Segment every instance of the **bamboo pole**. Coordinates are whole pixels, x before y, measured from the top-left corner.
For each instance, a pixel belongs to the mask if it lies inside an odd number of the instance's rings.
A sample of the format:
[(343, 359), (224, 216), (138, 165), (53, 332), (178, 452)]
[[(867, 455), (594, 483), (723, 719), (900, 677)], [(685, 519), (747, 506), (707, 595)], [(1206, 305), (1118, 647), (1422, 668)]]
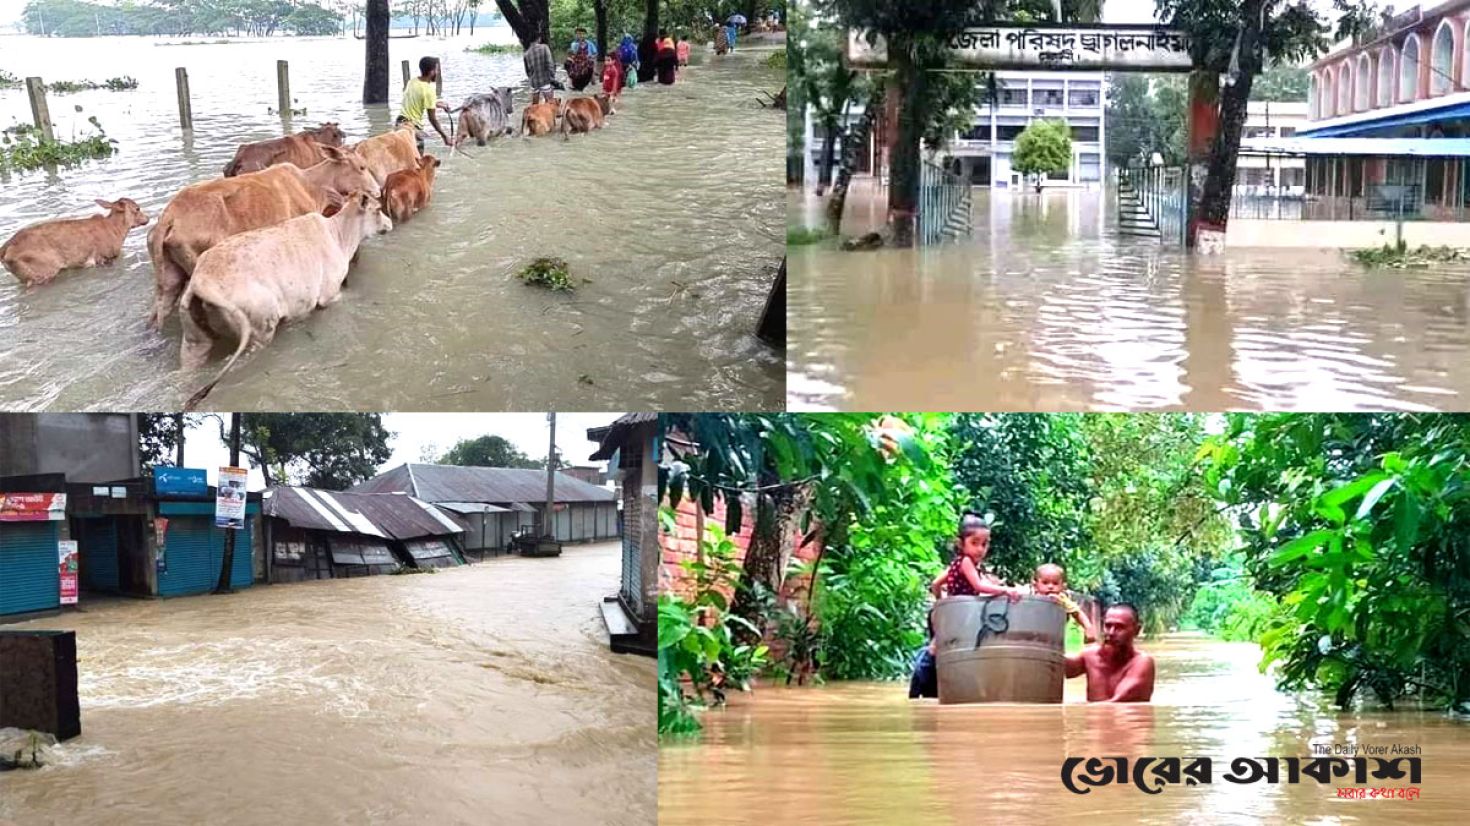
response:
[(177, 96), (181, 129), (192, 132), (192, 110), (190, 98), (188, 77), (186, 67), (177, 67), (175, 71)]
[(278, 111), (284, 117), (289, 117), (292, 111), (290, 89), (288, 60), (276, 60), (276, 70), (278, 89)]

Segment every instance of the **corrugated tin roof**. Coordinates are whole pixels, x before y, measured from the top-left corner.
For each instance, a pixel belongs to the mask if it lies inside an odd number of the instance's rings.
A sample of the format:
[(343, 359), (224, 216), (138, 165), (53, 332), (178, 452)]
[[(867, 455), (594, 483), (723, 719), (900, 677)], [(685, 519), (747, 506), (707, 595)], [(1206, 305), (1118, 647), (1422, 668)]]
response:
[(1470, 112), (1470, 92), (1458, 92), (1379, 109), (1310, 122), (1298, 128), (1296, 135), (1314, 137), (1343, 137), (1384, 128), (1427, 123), (1464, 116)]
[(624, 414), (610, 425), (597, 428), (590, 428), (587, 432), (588, 439), (599, 442), (599, 449), (589, 459), (600, 460), (610, 459), (618, 447), (623, 434), (639, 425), (658, 422), (658, 414), (653, 412), (637, 412)]
[(445, 513), (432, 505), (412, 496), (399, 494), (370, 494), (292, 487), (274, 487), (264, 499), (264, 514), (284, 520), (300, 528), (366, 535), (392, 539), (404, 539), (462, 533), (464, 529)]
[(465, 502), (438, 502), (434, 504), (439, 508), (461, 513), (505, 513), (512, 512), (511, 508), (483, 503)]
[(1417, 138), (1293, 137), (1289, 138), (1264, 138), (1242, 139), (1241, 152), (1315, 156), (1320, 155), (1337, 156), (1450, 157), (1470, 157), (1470, 138)]
[[(429, 502), (485, 502), (489, 503), (544, 502), (546, 490), (545, 470), (531, 469), (472, 467), (412, 463), (398, 466), (352, 488), (354, 493), (407, 493)], [(616, 497), (612, 491), (557, 472), (555, 482), (555, 500), (559, 502), (614, 502)]]

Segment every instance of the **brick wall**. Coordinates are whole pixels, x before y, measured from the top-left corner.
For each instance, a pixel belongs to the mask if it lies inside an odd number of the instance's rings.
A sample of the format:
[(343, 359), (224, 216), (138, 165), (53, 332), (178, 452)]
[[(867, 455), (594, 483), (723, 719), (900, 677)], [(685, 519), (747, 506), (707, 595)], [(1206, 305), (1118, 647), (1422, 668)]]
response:
[[(660, 532), (661, 559), (660, 570), (660, 591), (689, 596), (693, 587), (692, 578), (680, 565), (681, 561), (697, 559), (698, 549), (696, 523), (697, 504), (685, 498), (677, 509), (674, 534)], [(737, 549), (736, 560), (742, 563), (749, 546), (754, 514), (753, 503), (747, 503), (740, 532), (730, 538)], [(787, 579), (782, 590), (783, 597), (805, 597), (809, 589), (810, 574)], [(794, 552), (789, 566), (813, 560), (819, 551), (819, 544), (814, 542)], [(725, 511), (723, 501), (716, 499), (714, 513), (705, 516), (706, 524), (724, 525)]]

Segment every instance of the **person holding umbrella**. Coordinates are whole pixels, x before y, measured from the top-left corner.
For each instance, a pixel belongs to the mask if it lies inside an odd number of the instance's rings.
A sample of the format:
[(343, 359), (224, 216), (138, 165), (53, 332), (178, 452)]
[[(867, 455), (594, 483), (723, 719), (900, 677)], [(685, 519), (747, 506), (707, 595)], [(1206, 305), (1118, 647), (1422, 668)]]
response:
[(737, 13), (730, 16), (727, 20), (726, 32), (728, 49), (733, 52), (735, 46), (739, 26), (744, 26), (747, 22), (747, 17)]

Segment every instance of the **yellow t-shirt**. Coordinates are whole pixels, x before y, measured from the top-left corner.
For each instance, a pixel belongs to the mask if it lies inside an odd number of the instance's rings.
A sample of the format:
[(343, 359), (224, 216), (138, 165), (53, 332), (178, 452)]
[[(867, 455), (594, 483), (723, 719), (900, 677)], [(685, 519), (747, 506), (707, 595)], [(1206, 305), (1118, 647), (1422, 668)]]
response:
[(437, 104), (436, 90), (433, 84), (415, 78), (410, 80), (404, 90), (402, 107), (400, 114), (417, 128), (422, 130), (425, 126), (425, 113), (433, 109)]

